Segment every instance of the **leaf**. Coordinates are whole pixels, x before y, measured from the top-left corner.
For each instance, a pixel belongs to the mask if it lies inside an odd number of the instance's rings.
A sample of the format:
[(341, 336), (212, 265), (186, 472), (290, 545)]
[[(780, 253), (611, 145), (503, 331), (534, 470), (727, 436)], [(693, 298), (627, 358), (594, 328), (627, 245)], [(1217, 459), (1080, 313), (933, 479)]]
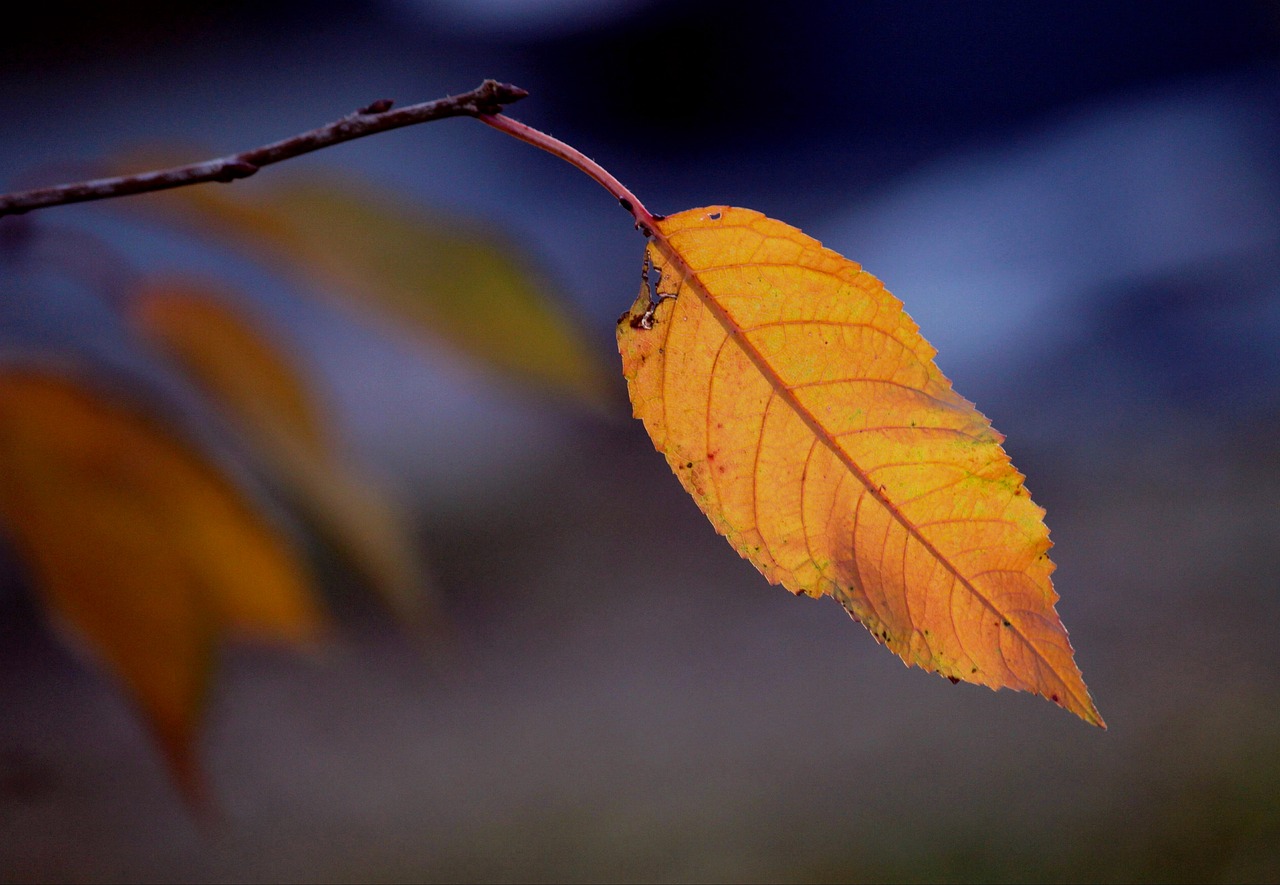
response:
[(228, 632), (297, 643), (315, 635), (321, 618), (306, 589), (304, 570), (290, 546), (212, 463), (143, 414), (106, 398), (73, 380), (44, 371), (9, 367), (0, 372), (0, 519), (49, 609), (122, 683), (147, 720), (178, 783), (188, 798), (199, 803), (203, 786), (194, 754), (195, 730), (203, 707), (217, 641)]
[(233, 188), (184, 188), (151, 199), (179, 211), (185, 221), (242, 244), (351, 304), (381, 312), (399, 327), (435, 343), (443, 342), (519, 383), (531, 383), (599, 408), (608, 402), (608, 384), (600, 360), (561, 305), (549, 295), (549, 286), (516, 246), (488, 230), (455, 219), (431, 217), (403, 199), (365, 183), (313, 176), (260, 183), (248, 181)]
[(141, 334), (176, 362), (211, 401), (220, 406), (247, 438), (274, 476), (311, 516), (317, 525), (364, 573), (394, 611), (409, 622), (423, 619), (429, 584), (402, 519), (383, 495), (342, 458), (327, 429), (331, 424), (299, 369), (261, 327), (204, 284), (182, 279), (156, 279), (133, 294), (129, 307), (131, 321)]
[(1067, 635), (1056, 612), (1044, 512), (1032, 501), (1000, 444), (1004, 439), (935, 367), (933, 350), (897, 301), (873, 275), (794, 228), (747, 209), (711, 206), (660, 219), (645, 255), (659, 303), (653, 309), (646, 285), (618, 325), (618, 340), (634, 410), (681, 481), (719, 532), (769, 579), (797, 594), (831, 595), (904, 661), (953, 679), (1038, 693), (1094, 724), (1105, 727), (1078, 672)]

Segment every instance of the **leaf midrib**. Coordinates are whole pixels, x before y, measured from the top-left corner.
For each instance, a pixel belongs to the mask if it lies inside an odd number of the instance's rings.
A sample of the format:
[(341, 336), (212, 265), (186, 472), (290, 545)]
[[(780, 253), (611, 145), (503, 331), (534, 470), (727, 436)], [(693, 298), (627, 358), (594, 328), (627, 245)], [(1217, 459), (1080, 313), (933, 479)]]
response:
[[(711, 293), (696, 271), (684, 258), (661, 229), (653, 231), (654, 243), (679, 270), (683, 281), (687, 282), (729, 336), (734, 339), (764, 378), (800, 417), (816, 438), (829, 448), (878, 503), (986, 608), (1003, 621), (1010, 619), (959, 570), (870, 479), (811, 412), (802, 404), (789, 387)], [(1049, 660), (1035, 643), (1014, 623), (1009, 628), (1062, 683), (1065, 688), (1096, 725), (1102, 723), (1091, 700), (1082, 697)], [(737, 263), (737, 267), (753, 266), (751, 261)]]

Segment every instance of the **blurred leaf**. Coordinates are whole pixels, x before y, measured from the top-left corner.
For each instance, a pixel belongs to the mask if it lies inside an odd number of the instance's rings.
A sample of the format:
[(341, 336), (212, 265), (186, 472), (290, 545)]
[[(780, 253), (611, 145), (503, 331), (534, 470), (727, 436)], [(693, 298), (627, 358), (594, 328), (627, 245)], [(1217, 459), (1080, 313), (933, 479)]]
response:
[(768, 578), (797, 594), (831, 595), (904, 661), (958, 680), (1036, 692), (1097, 726), (1103, 724), (1073, 659), (1073, 651), (1055, 608), (1048, 530), (989, 421), (955, 391), (933, 362), (934, 352), (897, 299), (859, 266), (794, 228), (750, 210), (711, 206), (659, 219), (645, 255), (656, 293), (643, 286), (631, 310), (618, 322), (618, 339), (634, 409), (680, 480), (719, 532)]
[(533, 266), (515, 245), (476, 225), (429, 215), (399, 197), (380, 191), (370, 184), (315, 177), (228, 186), (182, 188), (152, 197), (148, 205), (166, 205), (179, 214), (184, 223), (246, 245), (264, 257), (363, 308), (377, 310), (431, 340), (445, 342), (518, 382), (531, 383), (601, 408), (611, 387), (604, 366)]
[(380, 493), (339, 457), (327, 429), (329, 424), (304, 377), (269, 334), (212, 289), (187, 279), (156, 280), (137, 291), (130, 303), (131, 318), (138, 331), (175, 361), (246, 437), (278, 481), (310, 515), (316, 524), (367, 576), (397, 614), (409, 620), (421, 619), (430, 585), (420, 565), (420, 556), (406, 533), (403, 519)]
[(258, 439), (289, 437), (296, 445), (317, 456), (330, 450), (328, 423), (306, 383), (281, 348), (210, 285), (184, 278), (169, 277), (150, 280), (131, 293), (128, 305), (129, 319), (137, 331), (176, 361), (195, 383)]
[(111, 400), (73, 380), (47, 372), (10, 367), (0, 371), (0, 519), (48, 607), (120, 679), (148, 721), (176, 779), (189, 799), (200, 801), (202, 785), (193, 745), (218, 640), (226, 633), (297, 642), (314, 636), (322, 619), (307, 590), (303, 567), (290, 546), (212, 462), (141, 413)]

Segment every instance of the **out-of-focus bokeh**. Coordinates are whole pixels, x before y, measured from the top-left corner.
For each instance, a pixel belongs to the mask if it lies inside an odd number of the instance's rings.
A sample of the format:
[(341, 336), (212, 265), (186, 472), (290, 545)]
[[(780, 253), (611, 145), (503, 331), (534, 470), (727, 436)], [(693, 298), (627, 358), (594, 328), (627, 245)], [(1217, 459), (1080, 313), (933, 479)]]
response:
[[(800, 227), (884, 279), (939, 350), (939, 366), (1001, 431), (1054, 535), (1059, 609), (1109, 731), (1092, 730), (1041, 699), (958, 684), (902, 667), (832, 602), (797, 599), (767, 583), (711, 530), (630, 415), (613, 348), (613, 322), (637, 293), (642, 241), (610, 197), (573, 168), (466, 118), (377, 135), (271, 168), (231, 189), (265, 188), (291, 177), (362, 179), (449, 228), (506, 241), (585, 342), (583, 360), (606, 366), (605, 393), (559, 395), (447, 336), (422, 335), (359, 301), (314, 297), (314, 281), (201, 229), (161, 223), (145, 197), (0, 219), (0, 361), (85, 367), (163, 408), (216, 458), (238, 465), (224, 427), (187, 399), (171, 366), (140, 344), (124, 309), (136, 280), (190, 274), (233, 290), (324, 401), (333, 446), (394, 514), (445, 624), (408, 630), (370, 601), (369, 577), (306, 512), (293, 518), (336, 622), (329, 640), (307, 654), (229, 644), (221, 653), (197, 747), (216, 811), (203, 820), (184, 805), (143, 723), (115, 684), (58, 634), (18, 552), (6, 546), (0, 597), (0, 880), (701, 880), (1230, 881), (1280, 878), (1280, 525), (1280, 6), (1273, 2), (1019, 3), (389, 0), (367, 4), (35, 4), (0, 56), (0, 190), (92, 176), (146, 150), (190, 150), (190, 161), (242, 150), (325, 123), (381, 97), (414, 103), (501, 78), (533, 93), (509, 112), (594, 156), (660, 213), (720, 202), (751, 207)], [(243, 483), (282, 524), (290, 519), (289, 494), (272, 498), (247, 460)]]

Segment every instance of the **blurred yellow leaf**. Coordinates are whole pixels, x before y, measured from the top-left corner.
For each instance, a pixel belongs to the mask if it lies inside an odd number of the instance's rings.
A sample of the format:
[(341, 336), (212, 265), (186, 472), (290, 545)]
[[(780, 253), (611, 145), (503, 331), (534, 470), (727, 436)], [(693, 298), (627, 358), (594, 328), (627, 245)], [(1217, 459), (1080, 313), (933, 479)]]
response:
[(167, 277), (149, 280), (134, 292), (128, 304), (129, 318), (137, 331), (172, 357), (193, 381), (246, 428), (261, 438), (287, 437), (314, 456), (330, 450), (328, 423), (310, 390), (279, 344), (273, 343), (210, 285), (186, 278)]
[(137, 330), (175, 361), (246, 437), (286, 491), (295, 497), (319, 527), (366, 575), (396, 613), (410, 621), (422, 618), (430, 587), (401, 516), (382, 495), (339, 456), (328, 430), (329, 422), (306, 381), (278, 343), (273, 342), (266, 331), (208, 286), (184, 279), (160, 279), (141, 288), (130, 303), (130, 316)]
[(797, 594), (831, 595), (903, 660), (953, 679), (1036, 692), (1095, 725), (1104, 725), (1078, 669), (1057, 611), (1044, 511), (1034, 504), (988, 420), (955, 391), (933, 362), (935, 352), (881, 281), (800, 231), (752, 210), (724, 206), (690, 210), (658, 220), (645, 255), (650, 281), (618, 324), (618, 339), (634, 409), (676, 474), (718, 531), (768, 578)]
[(198, 800), (202, 789), (193, 744), (217, 641), (226, 632), (294, 642), (314, 636), (321, 617), (307, 590), (303, 567), (291, 547), (212, 462), (149, 418), (64, 376), (13, 367), (0, 371), (0, 519), (48, 607), (121, 680), (150, 725), (177, 781), (189, 798)]
[(183, 188), (153, 197), (148, 205), (169, 206), (188, 224), (240, 243), (353, 304), (380, 311), (397, 323), (434, 341), (443, 341), (511, 378), (599, 406), (608, 401), (610, 386), (600, 358), (587, 344), (566, 311), (548, 292), (548, 284), (514, 244), (477, 225), (429, 215), (404, 200), (366, 183), (299, 177), (221, 187)]

